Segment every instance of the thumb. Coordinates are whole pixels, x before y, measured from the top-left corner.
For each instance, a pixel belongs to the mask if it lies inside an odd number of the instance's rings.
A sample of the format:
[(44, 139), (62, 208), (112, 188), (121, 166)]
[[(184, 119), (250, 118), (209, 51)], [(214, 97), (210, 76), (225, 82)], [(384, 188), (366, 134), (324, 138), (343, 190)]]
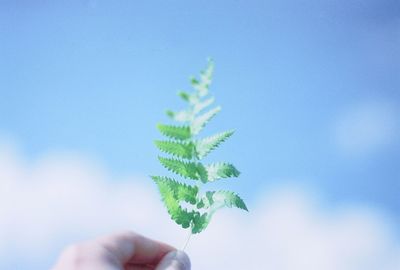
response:
[(186, 253), (182, 251), (172, 251), (168, 253), (167, 253), (160, 262), (157, 266), (155, 270), (189, 270), (191, 269), (191, 265), (190, 260)]

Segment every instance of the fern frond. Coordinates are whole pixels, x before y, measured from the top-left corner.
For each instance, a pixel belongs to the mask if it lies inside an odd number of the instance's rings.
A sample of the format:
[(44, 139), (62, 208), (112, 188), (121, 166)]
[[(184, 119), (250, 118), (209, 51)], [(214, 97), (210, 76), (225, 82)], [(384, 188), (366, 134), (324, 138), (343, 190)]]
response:
[(206, 182), (207, 180), (207, 172), (203, 165), (201, 163), (189, 162), (182, 161), (178, 159), (170, 158), (159, 157), (159, 160), (162, 165), (169, 170), (185, 178), (195, 180), (201, 180), (202, 182)]
[(176, 126), (159, 124), (158, 123), (157, 127), (160, 132), (164, 135), (173, 139), (182, 140), (186, 140), (191, 138), (191, 131), (189, 126)]
[[(188, 107), (179, 111), (166, 111), (167, 115), (174, 121), (182, 123), (178, 126), (158, 124), (156, 128), (169, 139), (155, 141), (155, 145), (163, 152), (169, 154), (174, 157), (158, 157), (160, 162), (167, 170), (184, 178), (199, 181), (205, 184), (223, 178), (238, 177), (240, 173), (232, 164), (220, 162), (203, 165), (200, 161), (234, 134), (234, 131), (226, 131), (201, 139), (196, 137), (216, 114), (221, 110), (220, 106), (209, 109), (214, 102), (214, 97), (207, 97), (211, 83), (214, 67), (213, 61), (209, 59), (207, 67), (200, 75), (199, 79), (191, 77), (191, 84), (196, 90), (191, 93), (182, 91), (177, 94), (187, 103)], [(206, 191), (204, 195), (200, 194), (201, 183), (197, 182), (195, 186), (185, 184), (177, 181), (173, 178), (162, 176), (151, 176), (157, 185), (164, 203), (172, 219), (184, 228), (190, 228), (193, 234), (199, 233), (206, 228), (215, 212), (222, 207), (236, 207), (248, 211), (244, 202), (237, 194), (227, 191)], [(185, 202), (190, 204), (186, 209)]]
[(177, 157), (188, 159), (192, 159), (196, 154), (195, 151), (195, 147), (193, 143), (191, 142), (181, 142), (167, 141), (163, 141), (155, 140), (155, 145), (162, 151), (166, 153), (171, 154)]
[(194, 119), (190, 127), (191, 132), (193, 135), (197, 135), (204, 127), (217, 113), (221, 111), (221, 107), (219, 106), (215, 108), (214, 108), (203, 114)]
[(212, 164), (205, 166), (207, 173), (208, 178), (207, 179), (209, 182), (224, 178), (237, 177), (241, 174), (240, 173), (234, 166), (234, 165), (227, 163), (212, 163)]
[(196, 141), (195, 144), (197, 155), (200, 159), (205, 157), (208, 153), (217, 148), (220, 144), (226, 140), (235, 133), (233, 132), (235, 131), (227, 131), (225, 132), (219, 133), (215, 135)]

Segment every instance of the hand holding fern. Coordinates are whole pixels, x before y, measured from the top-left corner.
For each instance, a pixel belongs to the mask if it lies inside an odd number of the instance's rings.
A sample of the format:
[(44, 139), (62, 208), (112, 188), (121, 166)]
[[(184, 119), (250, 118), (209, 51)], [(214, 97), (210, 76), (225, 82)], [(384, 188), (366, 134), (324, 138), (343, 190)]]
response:
[(51, 270), (89, 270), (93, 269), (100, 270), (190, 270), (190, 261), (187, 255), (183, 251), (178, 251), (174, 248), (166, 244), (152, 240), (138, 234), (131, 232), (124, 232), (100, 238), (71, 246), (64, 251), (55, 267)]

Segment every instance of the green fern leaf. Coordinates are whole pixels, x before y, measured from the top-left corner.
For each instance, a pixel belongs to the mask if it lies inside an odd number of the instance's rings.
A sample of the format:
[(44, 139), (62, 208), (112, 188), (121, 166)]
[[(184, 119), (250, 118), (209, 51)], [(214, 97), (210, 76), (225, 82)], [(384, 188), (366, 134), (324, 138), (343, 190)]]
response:
[(171, 138), (179, 140), (185, 140), (190, 139), (192, 135), (191, 134), (190, 127), (186, 126), (176, 126), (159, 124), (158, 123), (157, 127), (160, 132), (164, 135)]
[(197, 90), (199, 94), (200, 97), (207, 95), (208, 91), (208, 89), (207, 85), (203, 84), (202, 83), (202, 82), (193, 77), (192, 77), (190, 81), (193, 88)]
[(193, 143), (191, 142), (182, 142), (166, 141), (162, 141), (156, 140), (155, 143), (158, 148), (162, 151), (166, 153), (174, 155), (174, 156), (183, 158), (187, 159), (191, 159), (196, 155), (195, 151), (195, 147)]
[(201, 79), (205, 84), (210, 85), (211, 83), (214, 70), (214, 63), (212, 59), (208, 59), (208, 65), (205, 71), (201, 72)]
[(180, 91), (179, 93), (178, 91), (178, 94), (183, 100), (188, 102), (190, 101), (190, 97), (191, 95), (184, 91)]
[(179, 202), (176, 198), (174, 191), (170, 187), (166, 181), (155, 181), (158, 187), (163, 201), (171, 217), (176, 223), (181, 225), (184, 228), (189, 228), (191, 225), (194, 218), (195, 212), (193, 211), (188, 211), (184, 209), (180, 206)]
[(182, 91), (177, 94), (185, 101), (188, 102), (193, 105), (197, 104), (199, 102), (199, 98), (197, 94), (196, 93), (192, 94), (187, 93), (187, 92)]
[(181, 209), (183, 208), (180, 206), (179, 207), (179, 211), (178, 211), (174, 213), (170, 213), (172, 219), (178, 224), (179, 224), (185, 229), (190, 227), (194, 218), (195, 214), (198, 214), (198, 212), (194, 211), (189, 211), (185, 209)]
[(195, 144), (197, 155), (200, 159), (205, 157), (208, 153), (217, 148), (220, 144), (226, 140), (235, 133), (233, 132), (235, 131), (227, 131), (196, 141)]
[(205, 167), (207, 172), (208, 177), (208, 181), (213, 181), (224, 178), (237, 177), (241, 174), (240, 173), (232, 164), (226, 163), (215, 163), (208, 165)]
[(169, 158), (159, 157), (159, 160), (162, 165), (169, 170), (179, 175), (188, 179), (196, 180), (200, 180), (203, 182), (207, 182), (207, 172), (203, 165), (200, 163), (191, 162), (187, 162), (172, 158)]
[(194, 104), (193, 112), (195, 115), (199, 113), (203, 110), (209, 106), (214, 103), (215, 99), (212, 97), (202, 101), (200, 101)]
[(228, 191), (215, 191), (212, 196), (213, 200), (213, 204), (218, 205), (222, 205), (228, 207), (235, 207), (248, 211), (248, 209), (246, 205), (242, 199), (236, 194), (232, 192)]
[(212, 191), (207, 191), (203, 197), (201, 198), (197, 204), (197, 208), (199, 209), (203, 208), (204, 209), (209, 209), (214, 203), (213, 194), (216, 192)]
[(219, 112), (220, 112), (221, 108), (219, 105), (218, 107), (214, 108), (203, 114), (194, 119), (190, 127), (191, 132), (193, 135), (197, 135), (212, 118)]
[[(233, 192), (227, 191), (210, 191), (206, 193), (206, 195), (201, 198), (201, 202), (200, 205), (203, 206), (198, 208), (202, 208), (207, 209), (211, 208), (215, 210), (211, 211), (213, 212), (223, 207), (235, 207), (248, 211), (248, 209), (244, 202), (238, 195)], [(199, 202), (197, 205), (199, 206)]]
[(200, 79), (201, 80), (198, 80), (193, 77), (191, 78), (191, 82), (192, 86), (196, 89), (200, 97), (205, 97), (208, 93), (209, 85), (211, 84), (214, 67), (213, 61), (209, 59), (208, 64), (208, 65), (205, 71), (201, 72)]
[(185, 110), (176, 112), (170, 111), (172, 110), (167, 110), (166, 113), (171, 119), (180, 122), (188, 122), (192, 120), (194, 116), (194, 114), (193, 112), (189, 110)]
[(192, 233), (195, 234), (199, 233), (205, 229), (208, 225), (210, 221), (211, 215), (204, 213), (202, 214), (196, 213), (193, 217)]
[(198, 194), (198, 187), (196, 186), (192, 186), (177, 182), (177, 181), (171, 178), (159, 176), (151, 176), (151, 177), (158, 186), (162, 185), (164, 186), (168, 186), (169, 189), (172, 193), (175, 199), (179, 201), (184, 201), (192, 204), (196, 204), (196, 198)]
[(167, 110), (166, 113), (172, 120), (180, 122), (189, 122), (194, 120), (195, 115), (196, 115), (209, 106), (214, 102), (214, 98), (210, 98), (204, 101), (197, 101), (193, 100), (195, 99), (194, 97), (190, 97), (190, 99), (193, 104), (193, 109), (179, 111), (175, 112), (171, 110)]

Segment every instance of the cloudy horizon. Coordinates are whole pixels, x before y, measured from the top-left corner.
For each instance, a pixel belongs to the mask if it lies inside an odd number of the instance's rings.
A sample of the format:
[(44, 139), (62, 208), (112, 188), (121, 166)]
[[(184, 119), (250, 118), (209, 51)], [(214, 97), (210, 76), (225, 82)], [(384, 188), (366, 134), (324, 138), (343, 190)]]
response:
[[(29, 162), (15, 145), (2, 143), (0, 155), (0, 246), (0, 268), (5, 269), (48, 269), (65, 246), (100, 235), (123, 230), (133, 230), (169, 243), (181, 249), (188, 233), (175, 224), (170, 219), (151, 180), (144, 177), (132, 175), (121, 180), (116, 179), (104, 166), (80, 154), (51, 153)], [(194, 269), (257, 269), (261, 268), (282, 270), (291, 269), (343, 269), (348, 270), (367, 269), (397, 270), (400, 265), (400, 240), (390, 218), (379, 210), (360, 205), (345, 204), (340, 206), (322, 208), (324, 198), (318, 198), (311, 192), (303, 188), (288, 185), (261, 192), (264, 196), (256, 198), (249, 206), (250, 212), (245, 214), (235, 209), (228, 209), (216, 214), (209, 227), (202, 234), (193, 236), (187, 250), (192, 260)]]

